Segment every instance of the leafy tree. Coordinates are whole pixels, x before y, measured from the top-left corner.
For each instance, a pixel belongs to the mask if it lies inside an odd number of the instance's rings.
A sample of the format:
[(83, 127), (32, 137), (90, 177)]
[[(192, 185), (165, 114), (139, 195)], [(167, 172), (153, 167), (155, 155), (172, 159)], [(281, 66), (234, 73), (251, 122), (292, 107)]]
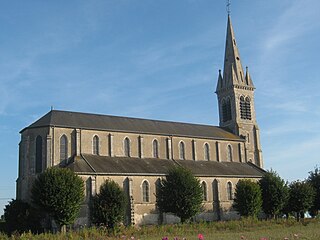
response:
[(244, 180), (239, 180), (239, 181), (236, 186), (235, 193), (234, 204), (234, 208), (239, 212), (241, 216), (252, 217), (257, 217), (257, 216), (261, 210), (262, 203), (262, 199), (261, 190), (258, 183), (252, 181), (247, 179), (242, 179)]
[(181, 222), (184, 222), (197, 214), (201, 210), (203, 198), (203, 194), (201, 186), (199, 180), (188, 170), (184, 168), (180, 167), (176, 167), (169, 170), (167, 175), (165, 179), (161, 180), (159, 186), (157, 193), (157, 205), (161, 213), (162, 212), (170, 212), (181, 218)]
[(39, 229), (41, 217), (41, 213), (37, 211), (26, 202), (19, 200), (13, 200), (9, 202), (9, 204), (5, 206), (4, 213), (4, 217), (6, 225), (6, 229), (9, 234), (15, 231), (19, 232), (20, 233), (28, 231), (37, 232)]
[(313, 188), (308, 182), (295, 181), (290, 184), (289, 189), (289, 200), (288, 204), (289, 206), (289, 210), (296, 213), (297, 221), (299, 221), (301, 216), (312, 206), (314, 199), (315, 194), (315, 190)]
[(263, 202), (262, 203), (262, 207), (265, 213), (274, 218), (279, 215), (285, 206), (288, 200), (289, 194), (287, 186), (284, 180), (275, 172), (271, 170), (271, 171), (268, 172), (260, 179), (259, 184), (261, 189)]
[(33, 203), (52, 217), (53, 217), (56, 223), (59, 224), (60, 228), (73, 223), (80, 209), (80, 207), (84, 197), (84, 187), (83, 180), (73, 172), (69, 169), (52, 167), (48, 169), (37, 177), (33, 185), (32, 190), (32, 199)]
[(314, 217), (317, 215), (320, 209), (320, 169), (317, 167), (316, 167), (313, 172), (309, 172), (309, 176), (307, 180), (313, 187), (315, 191), (315, 197), (312, 205), (310, 209), (309, 210), (311, 215)]
[(109, 227), (113, 229), (117, 223), (123, 221), (126, 205), (126, 197), (124, 192), (117, 183), (112, 180), (107, 180), (100, 186), (100, 192), (93, 197), (92, 199), (91, 214), (92, 222), (96, 224), (102, 224)]

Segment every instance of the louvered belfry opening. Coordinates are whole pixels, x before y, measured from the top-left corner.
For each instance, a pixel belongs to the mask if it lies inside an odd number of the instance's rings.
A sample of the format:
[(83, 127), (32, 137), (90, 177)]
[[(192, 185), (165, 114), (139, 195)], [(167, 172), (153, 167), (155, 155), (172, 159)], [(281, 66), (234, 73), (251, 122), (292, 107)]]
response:
[(250, 98), (248, 97), (244, 98), (242, 95), (240, 98), (240, 111), (241, 119), (251, 120), (251, 107)]
[(231, 107), (231, 102), (229, 98), (228, 97), (226, 101), (223, 100), (222, 105), (222, 110), (223, 122), (226, 122), (232, 120)]

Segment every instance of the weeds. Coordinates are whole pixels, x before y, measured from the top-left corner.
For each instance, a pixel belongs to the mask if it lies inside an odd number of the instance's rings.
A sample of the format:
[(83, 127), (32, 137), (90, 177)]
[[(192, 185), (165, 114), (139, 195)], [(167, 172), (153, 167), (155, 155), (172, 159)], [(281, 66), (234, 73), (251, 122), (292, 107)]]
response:
[(300, 223), (293, 220), (278, 220), (260, 221), (256, 219), (244, 219), (236, 221), (212, 222), (209, 223), (205, 222), (186, 224), (179, 224), (154, 226), (132, 227), (119, 227), (115, 233), (109, 233), (106, 229), (101, 227), (95, 228), (85, 228), (75, 231), (70, 231), (65, 234), (55, 234), (47, 233), (36, 235), (30, 233), (14, 234), (10, 237), (0, 233), (0, 240), (76, 240), (159, 240), (164, 239), (173, 240), (180, 240), (184, 239), (193, 240), (210, 240), (214, 239), (227, 240), (262, 240), (273, 240), (277, 239), (282, 240), (286, 239), (290, 240), (305, 239), (320, 239), (320, 224), (319, 220), (306, 220)]

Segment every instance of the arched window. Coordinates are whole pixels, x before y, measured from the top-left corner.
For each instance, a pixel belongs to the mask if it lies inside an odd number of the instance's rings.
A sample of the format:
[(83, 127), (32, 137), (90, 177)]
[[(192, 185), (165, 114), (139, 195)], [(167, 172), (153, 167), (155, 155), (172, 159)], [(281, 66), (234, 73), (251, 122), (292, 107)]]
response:
[(231, 107), (231, 103), (230, 98), (225, 99), (227, 100), (222, 100), (222, 116), (223, 122), (226, 122), (232, 119)]
[(203, 201), (207, 201), (207, 185), (205, 181), (203, 181), (201, 185), (203, 193)]
[(227, 184), (227, 194), (228, 200), (233, 200), (233, 195), (232, 184), (233, 183), (229, 182)]
[(41, 136), (37, 136), (36, 139), (36, 157), (35, 172), (37, 173), (41, 173), (42, 171), (42, 138)]
[(232, 146), (230, 145), (228, 145), (227, 150), (227, 160), (231, 162), (233, 161), (233, 153)]
[(127, 136), (124, 140), (124, 154), (126, 157), (130, 157), (130, 141), (128, 137)]
[(212, 185), (213, 189), (213, 200), (214, 202), (218, 202), (219, 200), (219, 190), (218, 181), (215, 179), (213, 182), (213, 187)]
[(185, 146), (184, 142), (181, 141), (179, 144), (179, 157), (181, 160), (185, 160)]
[(95, 155), (99, 155), (99, 138), (96, 134), (93, 138), (92, 153)]
[(154, 158), (158, 158), (159, 156), (159, 149), (158, 142), (155, 138), (155, 140), (153, 140), (153, 156)]
[(67, 135), (62, 135), (60, 139), (60, 162), (64, 162), (63, 161), (67, 160), (68, 156), (68, 140), (66, 136)]
[(251, 101), (249, 97), (244, 98), (244, 96), (241, 96), (240, 99), (240, 115), (241, 119), (244, 119), (251, 120)]
[(204, 148), (204, 159), (208, 161), (210, 160), (210, 151), (209, 144), (207, 143), (205, 143)]
[(145, 180), (142, 185), (142, 192), (143, 202), (149, 202), (149, 191), (150, 193), (149, 187), (149, 183)]

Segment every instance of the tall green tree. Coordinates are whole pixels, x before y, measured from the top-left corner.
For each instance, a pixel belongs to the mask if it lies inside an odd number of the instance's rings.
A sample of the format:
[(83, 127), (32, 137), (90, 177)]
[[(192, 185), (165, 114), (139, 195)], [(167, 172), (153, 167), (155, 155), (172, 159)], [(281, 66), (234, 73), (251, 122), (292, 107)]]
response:
[(77, 216), (84, 198), (84, 184), (82, 179), (69, 169), (53, 167), (48, 169), (37, 177), (33, 185), (32, 190), (32, 200), (34, 204), (47, 213), (54, 219), (57, 224), (61, 227), (72, 224)]
[(311, 184), (305, 181), (301, 182), (302, 181), (295, 181), (290, 184), (289, 189), (289, 200), (288, 204), (290, 212), (295, 212), (296, 214), (297, 221), (299, 221), (301, 216), (309, 209), (310, 209), (314, 201), (315, 193), (315, 191)]
[(157, 193), (157, 205), (160, 211), (164, 212), (172, 213), (181, 218), (181, 222), (185, 222), (197, 214), (201, 210), (203, 198), (203, 192), (199, 180), (188, 170), (184, 168), (180, 167), (176, 167), (169, 170), (166, 178), (160, 181), (159, 187)]
[(262, 205), (263, 211), (269, 216), (273, 218), (274, 218), (280, 214), (285, 206), (288, 200), (289, 194), (288, 188), (284, 180), (275, 172), (271, 170), (271, 171), (268, 172), (260, 179), (259, 184), (261, 189), (263, 202)]
[(244, 180), (239, 180), (236, 186), (235, 193), (234, 204), (234, 208), (238, 211), (241, 216), (249, 217), (257, 217), (261, 210), (262, 204), (262, 199), (261, 190), (259, 184), (250, 180), (246, 179), (242, 179)]
[(96, 224), (102, 224), (112, 229), (114, 228), (116, 224), (121, 222), (124, 218), (126, 205), (127, 202), (126, 197), (124, 192), (117, 183), (112, 180), (107, 180), (100, 186), (100, 192), (92, 198), (91, 215), (92, 222)]
[(307, 181), (309, 182), (314, 189), (315, 191), (315, 197), (312, 205), (310, 209), (310, 214), (314, 217), (318, 215), (320, 208), (320, 170), (317, 166), (314, 170), (315, 171), (310, 171), (309, 174)]

